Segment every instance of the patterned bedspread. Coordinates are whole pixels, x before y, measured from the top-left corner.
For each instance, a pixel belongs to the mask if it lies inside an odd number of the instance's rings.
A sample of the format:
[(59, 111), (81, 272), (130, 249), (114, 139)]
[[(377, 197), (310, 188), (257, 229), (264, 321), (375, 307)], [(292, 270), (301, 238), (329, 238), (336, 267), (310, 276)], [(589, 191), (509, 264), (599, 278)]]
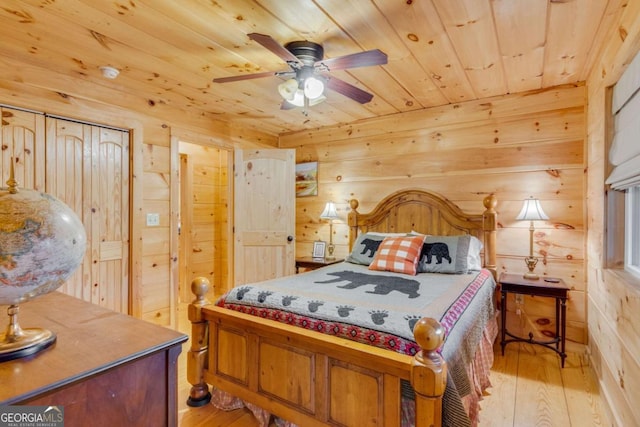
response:
[(473, 360), (476, 348), (489, 321), (494, 318), (493, 297), (496, 285), (490, 272), (486, 270), (469, 274), (451, 274), (421, 273), (415, 276), (369, 270), (366, 266), (344, 262), (300, 274), (234, 288), (217, 301), (215, 305), (324, 333), (330, 334), (411, 355), (420, 350), (413, 338), (413, 327), (420, 318), (427, 316), (439, 320), (445, 329), (446, 337), (441, 352), (449, 367), (448, 383), (444, 398), (445, 419), (455, 420), (452, 425), (459, 425), (462, 409), (460, 398), (471, 392), (471, 383), (465, 367)]

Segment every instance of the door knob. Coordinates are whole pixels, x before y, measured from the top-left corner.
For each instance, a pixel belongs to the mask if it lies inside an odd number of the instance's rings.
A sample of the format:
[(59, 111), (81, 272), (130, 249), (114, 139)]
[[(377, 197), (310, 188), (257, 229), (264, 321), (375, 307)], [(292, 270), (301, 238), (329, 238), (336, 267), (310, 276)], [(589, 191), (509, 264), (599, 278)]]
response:
[(287, 235), (287, 240), (288, 242), (292, 242), (294, 240), (293, 236), (289, 235), (288, 237)]

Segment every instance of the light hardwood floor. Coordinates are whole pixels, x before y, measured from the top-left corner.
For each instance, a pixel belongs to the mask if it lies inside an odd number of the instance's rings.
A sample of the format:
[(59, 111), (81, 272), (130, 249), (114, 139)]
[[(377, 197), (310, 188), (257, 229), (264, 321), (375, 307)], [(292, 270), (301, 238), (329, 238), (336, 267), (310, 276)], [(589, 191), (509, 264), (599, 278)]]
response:
[[(501, 356), (499, 344), (494, 347), (495, 359), (491, 374), (492, 387), (487, 390), (487, 394), (481, 403), (480, 427), (575, 426), (583, 427), (612, 425), (606, 418), (595, 378), (587, 363), (584, 346), (568, 342), (568, 355), (564, 368), (560, 368), (559, 357), (550, 350), (529, 344), (513, 343), (506, 346), (505, 356)], [(199, 408), (189, 408), (186, 403), (190, 386), (186, 379), (186, 353), (191, 345), (187, 341), (179, 358), (178, 380), (179, 384), (179, 426), (187, 427), (257, 427), (258, 423), (246, 409), (228, 412), (220, 411), (210, 405)], [(180, 330), (188, 335), (190, 331), (185, 305), (180, 307)]]

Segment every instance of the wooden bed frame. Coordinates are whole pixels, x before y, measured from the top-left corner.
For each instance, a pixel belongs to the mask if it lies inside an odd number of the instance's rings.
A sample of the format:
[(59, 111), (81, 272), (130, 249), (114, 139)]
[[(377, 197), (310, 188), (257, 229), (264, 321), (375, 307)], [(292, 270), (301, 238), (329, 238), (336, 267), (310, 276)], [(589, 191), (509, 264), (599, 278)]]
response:
[[(436, 351), (443, 342), (444, 329), (435, 319), (421, 318), (414, 330), (415, 339), (423, 350), (413, 357), (335, 337), (217, 307), (205, 299), (210, 284), (203, 278), (196, 278), (191, 285), (196, 298), (189, 306), (189, 319), (192, 324), (192, 344), (187, 356), (187, 379), (192, 385), (188, 402), (190, 406), (200, 406), (210, 402), (209, 384), (301, 426), (401, 426), (401, 380), (409, 380), (416, 394), (416, 427), (441, 426), (442, 412), (442, 399), (447, 377), (446, 363)], [(350, 231), (349, 243), (351, 248), (358, 234), (367, 231), (390, 232), (414, 231), (436, 235), (472, 234), (484, 242), (484, 266), (495, 274), (496, 199), (492, 194), (483, 200), (485, 209), (482, 214), (468, 215), (442, 196), (422, 190), (412, 189), (396, 192), (383, 200), (368, 214), (357, 213), (358, 201), (351, 199), (348, 220)]]

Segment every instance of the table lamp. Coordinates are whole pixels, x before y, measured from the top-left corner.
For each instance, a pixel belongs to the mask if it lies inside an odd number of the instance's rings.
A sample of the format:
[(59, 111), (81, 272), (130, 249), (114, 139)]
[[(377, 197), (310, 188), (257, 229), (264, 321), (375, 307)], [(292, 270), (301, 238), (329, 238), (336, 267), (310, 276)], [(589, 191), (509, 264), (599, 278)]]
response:
[(516, 220), (526, 220), (530, 221), (530, 227), (529, 229), (530, 235), (529, 256), (524, 259), (529, 271), (522, 276), (529, 280), (536, 280), (540, 278), (534, 271), (536, 265), (538, 261), (538, 257), (534, 257), (533, 248), (534, 225), (534, 221), (544, 220), (548, 220), (549, 218), (544, 212), (538, 199), (532, 197), (525, 200), (522, 209), (516, 218)]
[(337, 213), (335, 204), (330, 200), (326, 205), (320, 216), (320, 219), (325, 219), (329, 221), (330, 230), (329, 243), (328, 248), (327, 246), (328, 255), (327, 259), (334, 259), (333, 252), (334, 254), (335, 247), (333, 244), (332, 237), (333, 233), (332, 228), (333, 220), (340, 218)]

